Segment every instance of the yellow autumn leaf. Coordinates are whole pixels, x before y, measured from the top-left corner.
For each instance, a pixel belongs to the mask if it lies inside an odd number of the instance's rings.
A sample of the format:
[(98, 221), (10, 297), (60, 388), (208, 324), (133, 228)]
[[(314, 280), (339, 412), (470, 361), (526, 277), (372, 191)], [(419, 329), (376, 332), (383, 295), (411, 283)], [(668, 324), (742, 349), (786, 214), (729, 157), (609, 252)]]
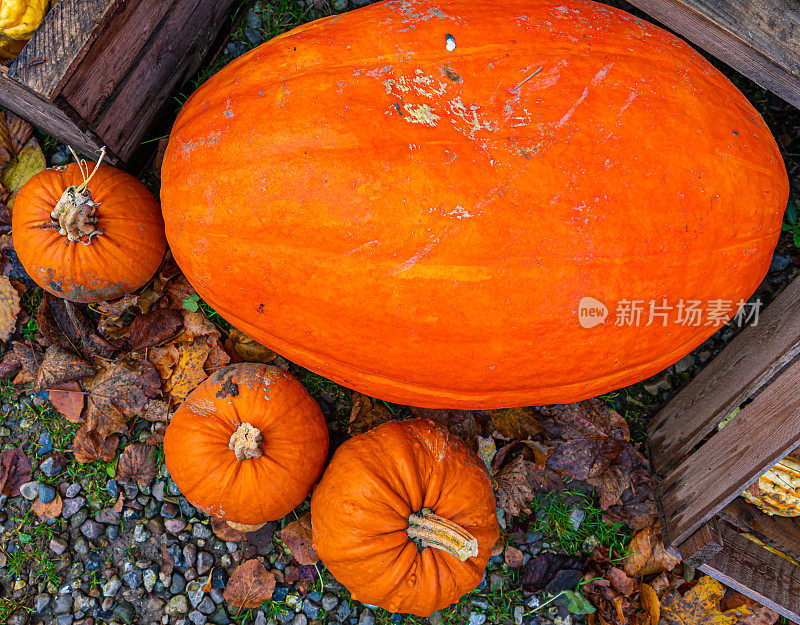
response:
[(190, 342), (182, 342), (174, 344), (179, 352), (178, 360), (169, 379), (165, 382), (164, 387), (174, 398), (183, 399), (199, 384), (208, 377), (203, 368), (211, 348), (204, 339)]
[(0, 341), (8, 341), (16, 326), (16, 320), (17, 316), (20, 311), (20, 301), (19, 294), (13, 286), (8, 278), (4, 276), (0, 276)]
[(36, 174), (46, 169), (46, 162), (45, 157), (38, 143), (35, 138), (31, 138), (25, 145), (16, 157), (16, 160), (4, 171), (0, 177), (0, 183), (12, 193), (16, 192)]
[(752, 609), (744, 605), (724, 612), (720, 611), (720, 602), (725, 592), (723, 585), (715, 579), (709, 576), (703, 576), (698, 583), (683, 596), (676, 594), (663, 598), (660, 609), (662, 625), (737, 625), (743, 618), (752, 614)]

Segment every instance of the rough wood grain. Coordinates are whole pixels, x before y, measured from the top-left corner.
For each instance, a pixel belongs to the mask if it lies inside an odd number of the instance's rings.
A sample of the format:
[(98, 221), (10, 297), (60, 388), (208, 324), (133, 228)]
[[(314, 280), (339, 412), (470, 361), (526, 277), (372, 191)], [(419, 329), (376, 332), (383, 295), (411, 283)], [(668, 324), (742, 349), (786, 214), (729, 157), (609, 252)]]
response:
[(20, 55), (12, 64), (9, 73), (11, 79), (25, 86), (46, 99), (54, 100), (70, 75), (123, 0), (60, 0), (52, 8), (41, 25)]
[(796, 518), (783, 517), (766, 514), (740, 497), (737, 497), (718, 513), (717, 516), (742, 531), (750, 533), (772, 547), (782, 550), (789, 555), (800, 561), (800, 521)]
[(61, 94), (85, 120), (91, 120), (95, 118), (127, 73), (135, 64), (143, 49), (160, 23), (178, 0), (140, 0), (136, 2), (128, 2), (115, 14), (114, 18), (94, 43), (61, 92)]
[(681, 560), (690, 566), (697, 567), (704, 562), (723, 549), (723, 541), (720, 529), (716, 519), (712, 518), (687, 538), (684, 542), (677, 546), (677, 550), (680, 555)]
[(120, 86), (93, 126), (94, 130), (113, 151), (123, 159), (127, 159), (135, 149), (158, 111), (185, 75), (192, 73), (199, 67), (235, 0), (179, 0), (162, 22), (159, 29), (150, 39), (137, 64)]
[(778, 461), (793, 450), (800, 441), (800, 361), (794, 361), (773, 383), (768, 386), (723, 429), (715, 434), (695, 452), (664, 475), (656, 493), (660, 497), (671, 543), (678, 545)]
[(735, 408), (758, 391), (782, 368), (800, 353), (800, 279), (795, 279), (761, 314), (758, 325), (747, 327), (703, 370), (653, 418), (648, 427), (648, 439), (653, 470), (662, 475), (675, 463), (685, 456)]
[(800, 107), (800, 4), (795, 0), (629, 0), (632, 4), (718, 58), (765, 88), (775, 93), (796, 107)]
[(724, 584), (754, 599), (760, 603), (778, 612), (794, 623), (800, 623), (800, 568), (736, 533), (733, 529), (726, 525), (721, 528), (725, 548), (699, 567), (701, 571), (715, 578)]
[[(64, 111), (53, 103), (42, 99), (32, 92), (7, 77), (7, 68), (0, 66), (0, 105), (13, 111), (45, 132), (53, 136), (58, 137), (71, 145), (77, 150), (85, 154), (95, 154), (101, 145), (97, 136), (91, 131), (82, 127)], [(108, 161), (116, 164), (119, 162), (112, 156)]]

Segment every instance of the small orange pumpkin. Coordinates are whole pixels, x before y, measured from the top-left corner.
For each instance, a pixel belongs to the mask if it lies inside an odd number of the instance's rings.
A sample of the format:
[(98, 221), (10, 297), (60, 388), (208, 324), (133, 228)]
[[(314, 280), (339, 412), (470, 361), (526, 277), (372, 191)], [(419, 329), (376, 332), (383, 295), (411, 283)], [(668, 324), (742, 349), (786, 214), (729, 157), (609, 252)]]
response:
[(150, 192), (135, 178), (116, 168), (99, 163), (90, 175), (87, 163), (81, 162), (45, 170), (34, 176), (21, 189), (15, 201), (12, 220), (12, 230), (15, 249), (23, 266), (34, 281), (48, 292), (74, 302), (96, 302), (114, 299), (141, 287), (154, 275), (166, 252), (166, 239), (159, 204)]
[(328, 449), (328, 430), (319, 406), (292, 375), (276, 367), (253, 363), (240, 363), (219, 370), (196, 388), (174, 414), (166, 432), (164, 443), (166, 465), (170, 475), (186, 498), (196, 507), (212, 515), (237, 524), (254, 525), (281, 518), (303, 501), (322, 472)]
[(344, 443), (336, 452), (312, 497), (312, 529), (314, 549), (335, 578), (349, 589), (355, 599), (393, 611), (427, 616), (457, 600), (480, 583), (493, 546), (499, 534), (495, 502), (488, 474), (483, 463), (462, 441), (432, 421), (419, 420), (383, 424)]

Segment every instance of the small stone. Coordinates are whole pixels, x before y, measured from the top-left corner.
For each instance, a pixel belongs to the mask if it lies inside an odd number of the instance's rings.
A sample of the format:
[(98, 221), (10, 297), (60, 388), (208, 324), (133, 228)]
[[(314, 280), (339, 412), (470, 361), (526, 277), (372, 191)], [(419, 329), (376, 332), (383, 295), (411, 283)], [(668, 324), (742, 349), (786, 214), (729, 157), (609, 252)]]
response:
[(61, 473), (65, 467), (64, 461), (58, 461), (52, 456), (43, 461), (39, 467), (39, 470), (48, 477), (54, 477)]
[(133, 624), (136, 617), (136, 612), (133, 605), (125, 600), (113, 607), (113, 615), (117, 617), (125, 623), (129, 625)]
[(300, 614), (295, 615), (295, 616), (290, 623), (292, 624), (290, 625), (307, 625), (308, 621), (308, 620), (305, 614), (300, 613)]
[(73, 597), (67, 593), (66, 595), (62, 595), (56, 598), (54, 609), (54, 614), (58, 615), (71, 613), (73, 608)]
[[(168, 502), (161, 505), (160, 515), (166, 519), (173, 519), (177, 517), (179, 513), (179, 508), (174, 504)], [(166, 528), (166, 521), (165, 526)]]
[(307, 599), (303, 603), (303, 611), (308, 618), (313, 620), (319, 617), (321, 612), (319, 606)]
[(98, 538), (104, 533), (105, 529), (103, 525), (93, 520), (89, 519), (84, 522), (80, 527), (80, 531), (85, 537), (90, 539), (94, 539)]
[(119, 494), (119, 490), (117, 482), (114, 478), (110, 478), (106, 483), (106, 489), (110, 497), (115, 500), (118, 499)]
[(123, 482), (122, 485), (122, 489), (124, 492), (125, 498), (129, 500), (133, 500), (138, 496), (139, 492), (138, 486), (132, 482)]
[(211, 530), (206, 526), (199, 523), (195, 523), (192, 529), (192, 537), (199, 539), (207, 539), (211, 538), (212, 534)]
[(192, 607), (197, 608), (203, 600), (205, 593), (202, 589), (203, 584), (198, 580), (190, 582), (186, 587), (187, 596)]
[(358, 621), (358, 625), (374, 625), (374, 617), (370, 609), (366, 608), (368, 609), (363, 610), (360, 616)]
[(778, 272), (782, 271), (788, 267), (791, 262), (791, 258), (782, 254), (774, 253), (770, 266), (769, 271), (774, 271)]
[(188, 620), (194, 625), (205, 625), (207, 621), (207, 616), (203, 614), (197, 610), (194, 610), (188, 614)]
[(60, 538), (51, 538), (49, 545), (49, 549), (55, 553), (55, 554), (60, 555), (64, 553), (68, 547), (68, 542)]
[(210, 618), (210, 621), (216, 625), (229, 625), (230, 619), (224, 606), (220, 605), (214, 613)]
[(169, 588), (169, 592), (174, 595), (182, 593), (186, 587), (186, 582), (184, 578), (178, 573), (173, 573), (170, 584)]
[(152, 519), (156, 517), (159, 513), (160, 503), (156, 500), (150, 497), (144, 507), (144, 516), (148, 519)]
[(78, 483), (71, 483), (67, 488), (65, 492), (65, 497), (70, 498), (77, 497), (81, 490), (81, 485)]
[(18, 612), (9, 617), (6, 625), (26, 625), (28, 622), (28, 615), (23, 612)]
[(428, 621), (429, 625), (443, 625), (443, 618), (440, 612), (436, 612), (428, 617)]
[(148, 532), (142, 524), (138, 524), (135, 528), (133, 534), (133, 540), (140, 543), (147, 541), (150, 537), (150, 532)]
[(236, 552), (238, 548), (238, 544), (232, 541), (228, 541), (225, 543), (227, 551), (232, 554)]
[[(223, 593), (224, 593), (223, 589), (216, 588), (212, 588), (208, 593), (211, 598), (215, 604), (219, 604), (223, 602), (224, 598)], [(273, 600), (278, 600), (274, 597), (273, 595)]]
[(339, 606), (336, 613), (337, 618), (340, 622), (344, 622), (350, 615), (352, 611), (351, 607), (347, 601), (342, 601)]
[(151, 492), (152, 496), (159, 502), (163, 502), (165, 491), (166, 483), (162, 480), (158, 480), (153, 486)]
[(45, 594), (38, 594), (34, 599), (34, 609), (36, 613), (41, 613), (49, 604), (51, 599), (49, 595)]
[(252, 28), (260, 28), (262, 24), (262, 20), (259, 14), (255, 10), (250, 10), (247, 14), (245, 20), (246, 26)]
[(259, 611), (256, 615), (255, 621), (254, 621), (253, 625), (267, 625), (266, 614), (265, 616), (264, 612)]
[(133, 568), (133, 569), (123, 574), (122, 578), (125, 583), (129, 588), (134, 589), (138, 588), (142, 585), (143, 581), (143, 573), (139, 569)]
[(330, 612), (334, 610), (338, 604), (338, 599), (335, 594), (328, 593), (323, 596), (322, 601), (322, 608), (328, 612)]
[(124, 510), (122, 515), (123, 521), (134, 521), (140, 518), (137, 510), (130, 507), (133, 502), (129, 502)]
[(65, 519), (69, 519), (85, 506), (85, 497), (76, 497), (74, 498), (68, 498), (64, 500), (61, 516)]
[(214, 563), (214, 557), (210, 554), (204, 551), (197, 552), (196, 563), (196, 567), (198, 575), (202, 575), (210, 570)]
[(332, 9), (338, 12), (346, 11), (348, 7), (348, 0), (332, 0), (331, 5)]
[(89, 551), (89, 544), (87, 540), (83, 536), (79, 536), (73, 543), (73, 550), (80, 555), (86, 555)]
[(184, 518), (193, 518), (197, 516), (197, 511), (188, 501), (185, 497), (179, 497), (179, 504), (181, 513)]
[(213, 571), (211, 576), (212, 580), (212, 587), (217, 588), (224, 589), (226, 585), (227, 581), (227, 573), (225, 569), (221, 567), (216, 567)]
[(119, 537), (120, 531), (119, 527), (116, 525), (110, 525), (106, 527), (106, 535), (109, 540), (115, 540)]
[(487, 618), (485, 614), (475, 612), (471, 612), (469, 616), (468, 625), (482, 625), (486, 622)]
[(20, 487), (20, 494), (27, 500), (32, 501), (36, 499), (38, 495), (38, 482), (33, 481), (22, 484)]
[(231, 42), (227, 44), (224, 52), (234, 58), (240, 56), (246, 52), (247, 48), (244, 44), (237, 42)]
[(165, 608), (165, 613), (171, 616), (175, 616), (185, 614), (187, 613), (189, 609), (187, 597), (181, 594), (174, 596), (170, 599)]
[(37, 456), (43, 456), (48, 454), (53, 451), (53, 444), (52, 437), (49, 431), (44, 430), (40, 435), (38, 441), (37, 452)]
[(522, 625), (523, 621), (523, 617), (525, 613), (525, 608), (519, 605), (514, 607), (513, 616), (515, 625)]
[(153, 569), (146, 569), (142, 575), (144, 588), (148, 593), (152, 592), (154, 586), (157, 580), (157, 575)]
[(56, 625), (73, 625), (74, 621), (74, 617), (70, 614), (66, 614), (62, 615), (59, 615), (56, 620)]
[(165, 530), (171, 534), (176, 535), (182, 531), (186, 527), (187, 523), (185, 519), (181, 518), (169, 518), (164, 522)]
[(111, 507), (107, 507), (98, 511), (95, 515), (95, 520), (101, 523), (112, 525), (118, 525), (120, 521), (120, 513), (115, 510)]
[(204, 614), (209, 615), (213, 613), (216, 608), (214, 601), (210, 597), (206, 596), (202, 600), (197, 607), (198, 610)]
[(45, 484), (37, 483), (37, 488), (39, 500), (44, 504), (52, 502), (56, 496), (56, 490), (51, 486)]
[(678, 373), (683, 373), (689, 370), (695, 363), (695, 356), (690, 353), (679, 360), (674, 366), (674, 370)]
[(74, 612), (79, 613), (86, 613), (96, 607), (97, 602), (95, 598), (90, 597), (79, 591), (78, 590), (75, 594)]
[(670, 390), (672, 386), (670, 379), (671, 377), (668, 372), (662, 372), (644, 382), (643, 389), (652, 395), (657, 396), (661, 390)]
[(352, 4), (356, 7), (359, 8), (367, 5), (374, 1), (375, 0), (351, 0)]
[(248, 27), (244, 29), (244, 34), (248, 41), (253, 45), (258, 45), (263, 42), (263, 37), (258, 29)]
[(585, 511), (579, 508), (575, 508), (571, 511), (570, 518), (571, 524), (574, 530), (578, 530), (580, 526), (584, 520), (586, 516)]

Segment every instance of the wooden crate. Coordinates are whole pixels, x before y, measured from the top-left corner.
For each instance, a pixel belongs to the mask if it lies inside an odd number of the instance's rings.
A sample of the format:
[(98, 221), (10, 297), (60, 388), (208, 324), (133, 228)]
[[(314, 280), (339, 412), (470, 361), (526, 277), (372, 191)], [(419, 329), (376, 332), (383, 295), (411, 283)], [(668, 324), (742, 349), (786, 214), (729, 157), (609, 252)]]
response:
[[(657, 494), (662, 520), (664, 540), (669, 551), (706, 573), (775, 610), (796, 623), (800, 623), (800, 567), (743, 536), (746, 532), (800, 561), (800, 519), (770, 517), (737, 496), (800, 443), (800, 278), (794, 280), (763, 313), (757, 325), (746, 328), (695, 378), (658, 413), (648, 426), (648, 440), (652, 464), (660, 482)], [(721, 429), (717, 426), (738, 408), (742, 409)]]
[(94, 155), (101, 146), (106, 146), (109, 161), (119, 163), (127, 161), (138, 147), (153, 120), (186, 78), (196, 72), (227, 20), (236, 0), (59, 0), (16, 60), (9, 66), (0, 66), (0, 103), (44, 131), (88, 155)]

